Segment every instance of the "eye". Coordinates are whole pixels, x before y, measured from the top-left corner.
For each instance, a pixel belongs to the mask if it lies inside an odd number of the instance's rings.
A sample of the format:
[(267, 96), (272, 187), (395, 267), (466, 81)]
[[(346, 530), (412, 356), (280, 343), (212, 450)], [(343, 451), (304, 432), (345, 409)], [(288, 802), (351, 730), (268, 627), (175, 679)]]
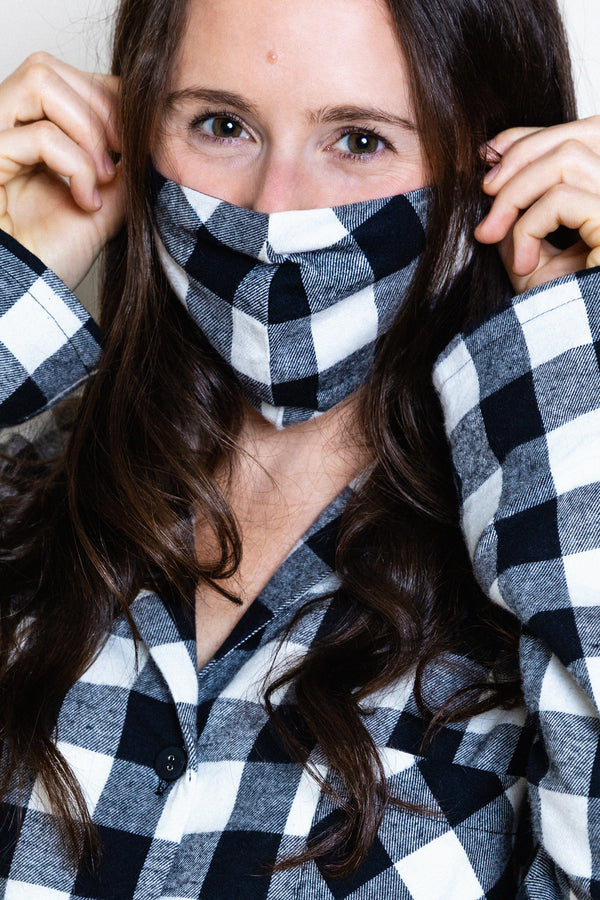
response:
[(339, 139), (334, 146), (346, 153), (355, 156), (362, 156), (371, 155), (375, 153), (382, 147), (384, 143), (380, 137), (374, 133), (357, 131), (358, 132), (348, 132)]
[(198, 120), (194, 124), (209, 135), (218, 139), (234, 139), (242, 137), (249, 137), (241, 122), (231, 116), (219, 115)]

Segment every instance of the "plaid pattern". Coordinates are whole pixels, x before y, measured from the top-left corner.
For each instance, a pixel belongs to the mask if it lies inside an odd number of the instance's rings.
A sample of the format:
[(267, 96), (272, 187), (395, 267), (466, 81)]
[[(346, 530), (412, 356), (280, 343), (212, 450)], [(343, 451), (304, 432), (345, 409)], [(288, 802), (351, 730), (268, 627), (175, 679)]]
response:
[(521, 651), (525, 697), (538, 731), (527, 766), (533, 826), (541, 844), (522, 897), (555, 896), (539, 891), (536, 879), (551, 873), (564, 897), (600, 898), (600, 462), (600, 271), (590, 270), (526, 292), (470, 333), (457, 338), (438, 361), (434, 379), (446, 413), (446, 425), (460, 487), (464, 530), (478, 580), (492, 600), (510, 609), (523, 623)]
[(152, 171), (157, 237), (163, 267), (173, 288), (213, 347), (234, 368), (248, 402), (279, 427), (308, 419), (338, 403), (364, 383), (370, 371), (376, 338), (388, 329), (411, 280), (423, 242), (429, 194), (426, 188), (392, 197), (324, 209), (263, 213), (244, 209), (181, 186)]
[(101, 335), (97, 326), (66, 286), (34, 256), (0, 229), (0, 427), (22, 422), (47, 408), (70, 392), (93, 372), (100, 350)]
[[(197, 673), (193, 629), (166, 598), (144, 592), (131, 607), (141, 638), (137, 656), (128, 626), (119, 619), (99, 657), (65, 698), (58, 721), (59, 745), (78, 776), (105, 849), (101, 865), (93, 872), (83, 865), (72, 871), (62, 860), (54, 821), (40, 787), (6, 798), (0, 809), (0, 896), (8, 900), (369, 900), (512, 900), (598, 897), (597, 714), (593, 701), (597, 623), (594, 619), (592, 465), (594, 445), (593, 410), (598, 374), (592, 297), (600, 288), (597, 274), (591, 273), (525, 296), (452, 345), (435, 370), (464, 495), (465, 530), (479, 576), (494, 600), (505, 603), (525, 620), (522, 661), (528, 709), (497, 710), (442, 730), (423, 754), (420, 749), (425, 727), (408, 678), (365, 702), (365, 720), (379, 749), (395, 795), (431, 810), (431, 815), (389, 807), (368, 860), (350, 879), (329, 880), (315, 863), (270, 875), (269, 864), (304, 847), (307, 838), (334, 823), (339, 812), (306, 771), (291, 760), (265, 716), (260, 687), (290, 616), (310, 598), (330, 595), (339, 584), (332, 568), (338, 520), (353, 487), (348, 488), (320, 515), (247, 612), (215, 657)], [(280, 664), (298, 658), (324, 630), (334, 627), (345, 604), (339, 593), (313, 609), (279, 651)], [(425, 691), (435, 704), (461, 685), (461, 659), (440, 660), (428, 673)], [(516, 402), (526, 413), (520, 382), (532, 386), (535, 406), (524, 419), (512, 414)], [(277, 697), (279, 709), (292, 725), (297, 721), (292, 690)], [(342, 791), (317, 745), (312, 747), (310, 760)], [(528, 786), (538, 847), (528, 831)], [(592, 339), (576, 344), (584, 332), (584, 309)], [(10, 367), (2, 373), (8, 395), (13, 385)], [(14, 260), (15, 286), (27, 275)], [(20, 364), (14, 355), (14, 384), (20, 384)], [(554, 419), (536, 434), (532, 422)]]

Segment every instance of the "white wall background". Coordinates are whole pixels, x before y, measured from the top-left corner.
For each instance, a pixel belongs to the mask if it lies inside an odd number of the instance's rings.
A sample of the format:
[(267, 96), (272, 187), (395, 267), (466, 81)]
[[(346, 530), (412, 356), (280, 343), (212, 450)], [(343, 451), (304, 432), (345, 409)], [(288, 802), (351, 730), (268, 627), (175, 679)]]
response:
[[(93, 70), (106, 67), (111, 27), (111, 16), (118, 0), (1, 0), (7, 8), (0, 31), (0, 80), (16, 67), (27, 54), (38, 49), (44, 49), (56, 54), (74, 65)], [(579, 95), (581, 116), (600, 112), (600, 0), (560, 0), (570, 34)]]

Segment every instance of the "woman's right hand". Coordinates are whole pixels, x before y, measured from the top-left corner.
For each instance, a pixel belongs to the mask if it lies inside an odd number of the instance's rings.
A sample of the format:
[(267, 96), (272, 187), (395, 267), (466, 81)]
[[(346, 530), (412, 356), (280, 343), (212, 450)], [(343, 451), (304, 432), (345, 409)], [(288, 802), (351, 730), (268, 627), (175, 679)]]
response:
[(120, 167), (113, 164), (108, 151), (121, 151), (117, 113), (118, 79), (114, 76), (84, 73), (43, 52), (30, 57), (0, 85), (0, 227), (33, 252), (72, 289), (80, 282), (107, 241), (118, 231), (123, 219), (124, 204)]

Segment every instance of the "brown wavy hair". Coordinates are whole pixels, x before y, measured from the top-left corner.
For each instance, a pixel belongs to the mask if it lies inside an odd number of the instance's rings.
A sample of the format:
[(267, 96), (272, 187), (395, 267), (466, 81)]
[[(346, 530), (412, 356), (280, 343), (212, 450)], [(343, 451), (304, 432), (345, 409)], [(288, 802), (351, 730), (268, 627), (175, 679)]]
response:
[[(378, 349), (373, 373), (362, 400), (360, 422), (375, 465), (344, 513), (336, 559), (344, 615), (292, 671), (279, 676), (266, 692), (266, 704), (293, 755), (305, 761), (304, 746), (270, 705), (271, 690), (293, 681), (303, 730), (318, 742), (344, 785), (340, 821), (284, 866), (315, 858), (329, 875), (348, 875), (366, 858), (387, 804), (403, 798), (390, 798), (381, 764), (361, 709), (370, 693), (414, 673), (415, 695), (432, 733), (441, 725), (520, 700), (516, 625), (490, 604), (475, 584), (459, 526), (458, 502), (439, 407), (429, 377), (434, 359), (454, 333), (507, 298), (510, 286), (494, 249), (476, 244), (471, 234), (487, 207), (479, 186), (485, 169), (484, 141), (512, 125), (547, 126), (575, 118), (575, 105), (567, 47), (555, 0), (386, 0), (407, 60), (417, 124), (434, 191), (425, 249), (408, 296)], [(157, 263), (148, 186), (148, 159), (169, 85), (169, 74), (186, 21), (186, 0), (122, 0), (116, 26), (112, 72), (122, 77), (123, 170), (127, 193), (126, 229), (107, 247), (100, 322), (107, 338), (99, 367), (80, 399), (65, 448), (42, 461), (30, 450), (8, 464), (1, 504), (0, 564), (1, 580), (0, 736), (3, 744), (1, 794), (39, 777), (62, 823), (66, 850), (72, 859), (95, 847), (95, 833), (79, 786), (56, 746), (56, 715), (65, 694), (97, 655), (116, 616), (124, 614), (137, 634), (128, 608), (141, 588), (171, 591), (190, 610), (197, 584), (225, 578), (235, 571), (243, 554), (235, 518), (214, 473), (233, 463), (243, 412), (236, 378), (196, 331), (172, 294)], [(424, 676), (432, 661), (467, 652), (478, 668), (462, 690), (433, 708), (424, 693)], [(213, 563), (200, 566), (195, 552), (192, 513), (205, 518), (221, 551)]]

